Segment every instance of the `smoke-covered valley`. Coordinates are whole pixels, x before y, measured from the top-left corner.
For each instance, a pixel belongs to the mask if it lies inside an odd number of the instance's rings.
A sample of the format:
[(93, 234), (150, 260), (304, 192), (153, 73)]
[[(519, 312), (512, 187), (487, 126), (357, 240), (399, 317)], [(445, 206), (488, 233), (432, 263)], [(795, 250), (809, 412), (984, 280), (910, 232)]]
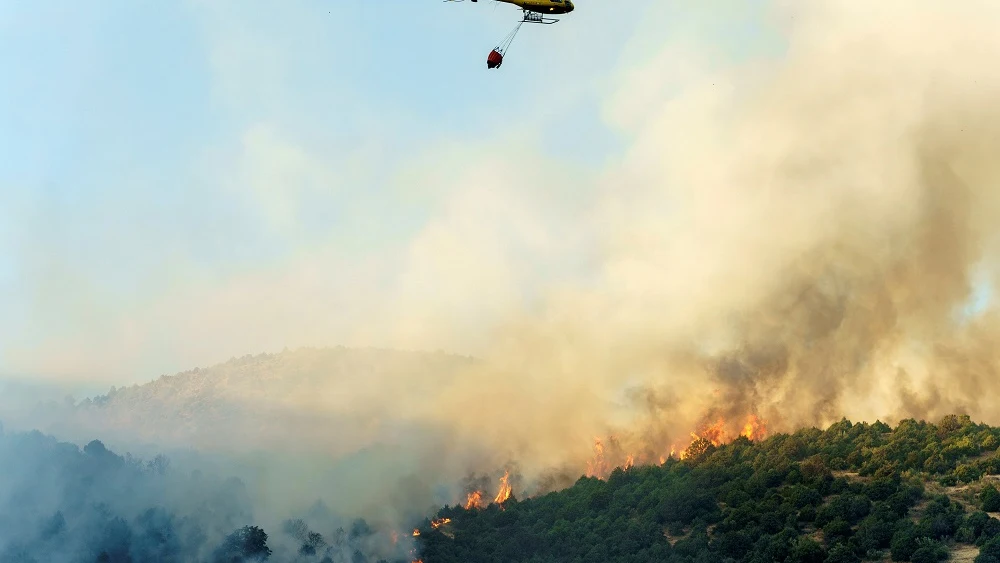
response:
[[(920, 1), (867, 4), (821, 0), (775, 3), (772, 16), (787, 45), (782, 56), (721, 67), (705, 45), (669, 42), (625, 77), (605, 103), (606, 117), (630, 140), (623, 157), (608, 164), (578, 216), (533, 205), (546, 190), (567, 189), (558, 179), (464, 190), (412, 248), (410, 265), (465, 315), (447, 321), (424, 285), (366, 301), (352, 331), (408, 349), (472, 340), (481, 343), (477, 357), (373, 348), (306, 348), (239, 358), (96, 395), (37, 402), (21, 396), (0, 399), (3, 423), (0, 536), (10, 561), (76, 561), (132, 546), (134, 560), (149, 560), (143, 538), (156, 537), (187, 559), (210, 556), (241, 525), (262, 526), (277, 560), (290, 560), (309, 538), (294, 517), (349, 559), (357, 548), (372, 561), (410, 558), (408, 531), (440, 505), (462, 503), (475, 489), (492, 498), (508, 470), (514, 496), (523, 497), (567, 486), (584, 474), (679, 455), (695, 436), (720, 441), (852, 420), (934, 419), (957, 411), (991, 424), (1000, 423), (996, 304), (977, 297), (995, 290), (1000, 224), (1000, 82), (997, 2)], [(530, 288), (532, 306), (505, 308), (527, 271), (566, 252), (588, 257), (586, 283), (561, 280)], [(499, 257), (507, 232), (521, 244), (537, 244), (529, 259)], [(475, 270), (481, 257), (489, 275), (455, 274), (455, 251)], [(115, 454), (170, 459), (167, 470), (118, 458)], [(286, 290), (280, 296), (304, 312), (308, 298)], [(86, 448), (81, 452), (29, 431), (35, 429)], [(366, 534), (355, 517), (380, 530)]]
[(262, 505), (241, 479), (198, 470), (184, 472), (163, 455), (146, 460), (129, 455), (118, 455), (96, 439), (81, 447), (36, 432), (4, 434), (0, 439), (0, 502), (3, 506), (0, 561), (25, 563), (49, 561), (60, 563), (151, 561), (250, 561), (262, 558), (280, 561), (411, 561), (415, 551), (411, 537), (395, 529), (392, 523), (340, 518), (319, 499), (278, 516), (273, 506)]
[(400, 509), (423, 511), (458, 494), (458, 481), (476, 464), (474, 456), (486, 454), (487, 444), (458, 444), (448, 427), (429, 424), (408, 414), (406, 402), (433, 401), (434, 390), (476, 362), (469, 358), (440, 354), (335, 348), (307, 349), (233, 359), (219, 365), (163, 377), (143, 385), (111, 390), (99, 396), (38, 402), (23, 401), (5, 406), (6, 429), (22, 431), (38, 430), (82, 445), (99, 437), (109, 448), (146, 458), (167, 454), (175, 467), (237, 476), (251, 485), (250, 495), (280, 511), (319, 500), (359, 515), (399, 521)]

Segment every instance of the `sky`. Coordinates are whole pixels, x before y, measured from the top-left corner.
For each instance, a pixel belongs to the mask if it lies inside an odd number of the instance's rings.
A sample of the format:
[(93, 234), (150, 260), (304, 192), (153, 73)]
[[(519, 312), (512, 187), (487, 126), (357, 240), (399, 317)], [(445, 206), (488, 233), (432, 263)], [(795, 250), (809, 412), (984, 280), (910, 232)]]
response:
[[(486, 70), (486, 54), (518, 22), (518, 9), (505, 4), (427, 1), (104, 0), (84, 3), (16, 2), (0, 7), (0, 62), (6, 73), (0, 96), (0, 376), (36, 380), (84, 380), (129, 384), (239, 356), (302, 346), (393, 345), (476, 351), (471, 328), (485, 317), (525, 306), (556, 278), (588, 279), (595, 264), (579, 222), (597, 185), (638, 139), (647, 107), (668, 96), (691, 56), (719, 65), (754, 57), (780, 56), (782, 46), (764, 2), (638, 0), (627, 2), (582, 1), (555, 26), (523, 26), (501, 70)], [(423, 337), (444, 318), (452, 330), (438, 339)], [(390, 313), (405, 309), (405, 323)]]

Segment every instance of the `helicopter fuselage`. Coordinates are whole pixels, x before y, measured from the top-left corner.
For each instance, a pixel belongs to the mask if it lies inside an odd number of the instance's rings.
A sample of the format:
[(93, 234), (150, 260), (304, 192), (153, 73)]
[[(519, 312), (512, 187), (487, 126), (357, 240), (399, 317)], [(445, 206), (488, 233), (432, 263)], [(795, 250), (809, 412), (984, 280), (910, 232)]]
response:
[(566, 14), (576, 9), (571, 0), (499, 0), (499, 1), (512, 4), (528, 11), (544, 14)]

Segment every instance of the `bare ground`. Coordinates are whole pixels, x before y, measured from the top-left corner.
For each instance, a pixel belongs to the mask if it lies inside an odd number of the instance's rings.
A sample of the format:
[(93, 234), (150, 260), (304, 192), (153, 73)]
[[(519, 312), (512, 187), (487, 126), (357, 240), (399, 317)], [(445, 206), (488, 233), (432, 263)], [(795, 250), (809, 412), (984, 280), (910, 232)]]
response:
[(979, 553), (979, 549), (977, 547), (968, 545), (957, 545), (951, 550), (949, 561), (953, 563), (973, 563), (974, 560)]

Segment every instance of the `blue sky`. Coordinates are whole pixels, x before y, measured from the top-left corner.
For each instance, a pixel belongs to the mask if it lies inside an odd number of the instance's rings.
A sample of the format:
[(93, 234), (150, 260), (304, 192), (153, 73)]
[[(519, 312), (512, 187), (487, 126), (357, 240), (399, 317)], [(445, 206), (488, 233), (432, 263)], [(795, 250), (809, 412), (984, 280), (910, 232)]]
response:
[[(413, 271), (420, 240), (434, 236), (434, 220), (446, 214), (459, 222), (473, 192), (485, 195), (500, 212), (562, 218), (551, 223), (553, 240), (560, 223), (572, 237), (573, 213), (582, 212), (593, 178), (630, 146), (632, 134), (608, 117), (615, 98), (670, 95), (662, 80), (649, 84), (649, 92), (622, 91), (625, 80), (682, 38), (696, 39), (721, 63), (780, 51), (780, 42), (762, 27), (763, 2), (712, 1), (694, 10), (690, 2), (641, 0), (625, 4), (582, 0), (557, 26), (523, 26), (502, 70), (486, 71), (486, 53), (517, 23), (518, 11), (507, 4), (394, 1), (105, 0), (85, 3), (17, 2), (0, 8), (0, 61), (6, 73), (0, 97), (0, 374), (37, 377), (82, 377), (129, 383), (239, 355), (295, 346), (351, 342), (343, 333), (395, 288), (401, 271)], [(513, 234), (471, 227), (484, 245), (509, 260), (540, 235), (529, 229)], [(584, 270), (584, 258), (559, 264), (539, 258), (534, 276)], [(501, 197), (476, 181), (523, 185)], [(418, 279), (407, 291), (446, 294)]]

